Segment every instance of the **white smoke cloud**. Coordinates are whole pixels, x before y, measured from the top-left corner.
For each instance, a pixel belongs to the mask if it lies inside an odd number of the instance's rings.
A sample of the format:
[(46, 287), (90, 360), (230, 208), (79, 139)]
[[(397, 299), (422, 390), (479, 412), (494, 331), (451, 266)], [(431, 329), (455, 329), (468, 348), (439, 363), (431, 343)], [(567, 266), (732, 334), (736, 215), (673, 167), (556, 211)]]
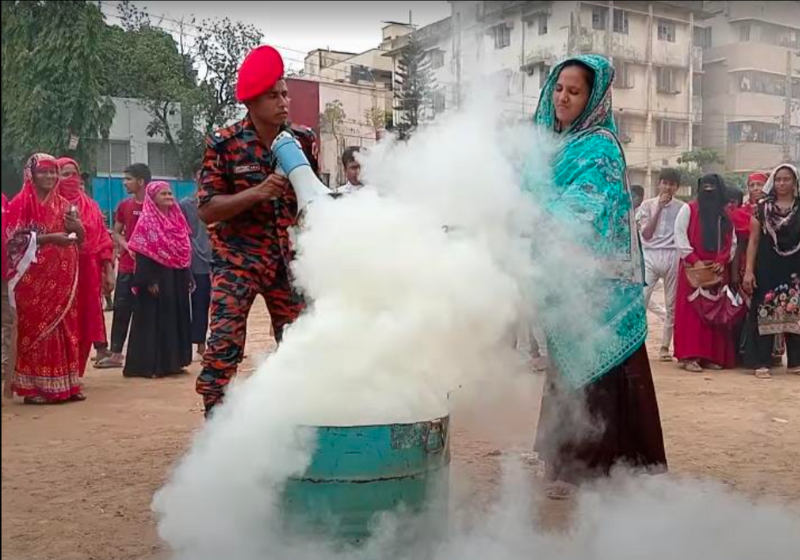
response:
[[(649, 544), (703, 560), (751, 560), (732, 547), (722, 546), (727, 555), (695, 555), (720, 538), (699, 534), (694, 526), (718, 530), (713, 514), (748, 525), (748, 531), (766, 550), (788, 518), (777, 510), (766, 513), (725, 494), (714, 494), (729, 511), (724, 515), (708, 502), (691, 498), (692, 485), (672, 493), (669, 481), (621, 483), (621, 489), (586, 494), (579, 509), (575, 533), (565, 539), (537, 531), (531, 514), (534, 492), (520, 475), (511, 478), (503, 498), (477, 525), (457, 516), (451, 535), (410, 547), (402, 538), (419, 518), (387, 515), (374, 540), (361, 550), (342, 550), (314, 540), (299, 542), (286, 535), (280, 509), (282, 484), (306, 469), (314, 449), (314, 431), (306, 426), (387, 424), (431, 419), (448, 414), (448, 394), (462, 386), (505, 382), (522, 368), (512, 346), (515, 321), (533, 292), (580, 283), (575, 271), (592, 265), (561, 236), (547, 227), (519, 185), (522, 163), (541, 169), (540, 179), (546, 182), (549, 146), (528, 129), (497, 126), (485, 103), (419, 133), (407, 144), (386, 143), (373, 150), (362, 162), (369, 187), (347, 199), (319, 201), (310, 206), (295, 265), (296, 281), (310, 301), (309, 309), (286, 333), (282, 345), (251, 378), (234, 384), (224, 405), (215, 412), (154, 502), (161, 537), (172, 547), (176, 560), (240, 560), (336, 558), (420, 558), (430, 553), (435, 560), (468, 560), (482, 558), (577, 560), (623, 560), (636, 557), (614, 546), (640, 546), (635, 534), (640, 530)], [(578, 318), (582, 303), (572, 298), (550, 312)], [(677, 549), (675, 531), (687, 531), (698, 540)], [(530, 241), (539, 247), (540, 260), (530, 261)]]

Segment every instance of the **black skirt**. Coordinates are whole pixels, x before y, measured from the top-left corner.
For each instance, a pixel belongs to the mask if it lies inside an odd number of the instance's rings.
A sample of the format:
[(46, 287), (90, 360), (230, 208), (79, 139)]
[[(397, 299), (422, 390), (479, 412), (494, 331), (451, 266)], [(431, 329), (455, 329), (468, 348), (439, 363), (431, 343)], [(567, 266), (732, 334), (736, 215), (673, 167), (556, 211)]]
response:
[[(127, 377), (160, 377), (179, 372), (192, 362), (190, 294), (190, 272), (186, 269), (173, 269), (167, 268), (146, 257), (137, 254), (136, 269), (133, 284), (136, 291), (131, 329), (123, 374)], [(153, 295), (147, 288), (152, 285), (158, 285), (158, 295)]]
[(567, 390), (560, 386), (557, 372), (549, 372), (542, 404), (534, 449), (545, 463), (548, 478), (575, 484), (608, 475), (613, 467), (618, 465), (654, 473), (667, 472), (667, 462), (658, 405), (646, 348), (643, 344), (630, 358), (597, 381), (578, 391)]

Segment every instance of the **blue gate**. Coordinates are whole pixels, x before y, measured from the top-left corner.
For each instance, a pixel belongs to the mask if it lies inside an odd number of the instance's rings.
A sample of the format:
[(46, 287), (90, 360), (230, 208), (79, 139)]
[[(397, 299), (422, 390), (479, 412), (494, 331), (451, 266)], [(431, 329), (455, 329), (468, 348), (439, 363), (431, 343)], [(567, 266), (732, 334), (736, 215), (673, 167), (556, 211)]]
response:
[[(120, 202), (128, 196), (123, 185), (123, 181), (121, 177), (94, 177), (92, 180), (92, 196), (108, 219), (109, 225), (113, 225), (113, 215)], [(194, 181), (170, 180), (175, 196), (179, 200), (189, 196), (195, 191), (195, 185)]]

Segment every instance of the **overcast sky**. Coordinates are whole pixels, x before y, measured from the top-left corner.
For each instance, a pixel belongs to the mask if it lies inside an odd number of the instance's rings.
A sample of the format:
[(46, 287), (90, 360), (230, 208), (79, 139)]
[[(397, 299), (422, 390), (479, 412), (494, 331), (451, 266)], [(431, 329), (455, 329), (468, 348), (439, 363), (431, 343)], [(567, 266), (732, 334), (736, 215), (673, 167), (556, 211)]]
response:
[[(154, 24), (173, 29), (177, 24), (166, 19), (159, 20), (159, 16), (177, 20), (194, 15), (198, 21), (209, 18), (224, 17), (253, 24), (264, 33), (264, 42), (278, 47), (286, 59), (287, 66), (302, 68), (303, 53), (319, 48), (329, 48), (333, 50), (360, 52), (376, 47), (381, 41), (382, 21), (395, 21), (408, 22), (410, 10), (413, 23), (423, 26), (450, 16), (451, 8), (447, 1), (380, 1), (364, 2), (342, 1), (337, 2), (297, 1), (134, 1), (133, 4), (147, 9)], [(117, 15), (116, 2), (102, 2), (104, 13)], [(110, 18), (109, 23), (119, 23), (116, 19)]]

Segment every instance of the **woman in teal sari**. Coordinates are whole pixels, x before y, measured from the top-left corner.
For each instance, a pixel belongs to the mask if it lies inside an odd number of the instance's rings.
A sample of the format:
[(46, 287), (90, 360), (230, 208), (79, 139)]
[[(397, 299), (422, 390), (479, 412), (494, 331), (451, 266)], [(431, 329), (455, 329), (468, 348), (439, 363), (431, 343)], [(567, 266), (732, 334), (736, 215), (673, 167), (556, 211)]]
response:
[[(562, 281), (543, 286), (538, 314), (546, 334), (551, 365), (534, 447), (547, 467), (548, 497), (567, 498), (578, 483), (599, 476), (607, 476), (615, 464), (661, 472), (667, 467), (657, 401), (645, 343), (647, 333), (642, 260), (626, 174), (626, 165), (612, 116), (611, 93), (614, 69), (606, 59), (595, 54), (573, 57), (554, 68), (542, 92), (535, 119), (537, 125), (555, 134), (558, 147), (553, 159), (551, 180), (542, 182), (536, 172), (526, 173), (525, 186), (543, 212), (547, 228), (561, 236), (560, 241), (574, 245), (586, 257), (580, 272), (568, 275), (568, 286)], [(576, 296), (580, 301), (580, 317), (573, 316)]]

